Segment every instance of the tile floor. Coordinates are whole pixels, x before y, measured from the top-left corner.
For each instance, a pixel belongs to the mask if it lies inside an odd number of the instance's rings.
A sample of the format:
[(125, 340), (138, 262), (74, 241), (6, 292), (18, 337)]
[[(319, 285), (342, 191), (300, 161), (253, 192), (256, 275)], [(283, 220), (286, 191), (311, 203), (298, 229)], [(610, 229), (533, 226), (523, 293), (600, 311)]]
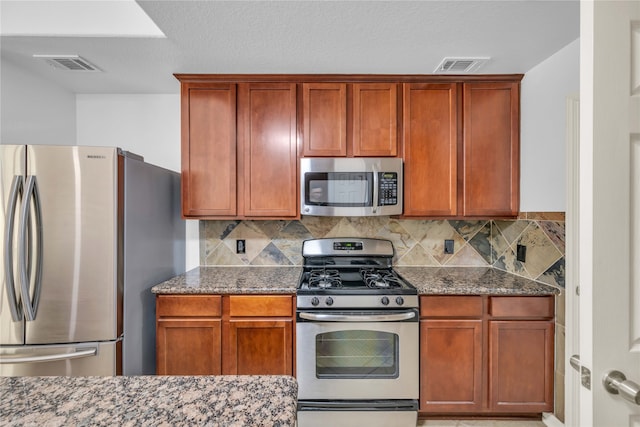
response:
[(545, 427), (545, 424), (541, 421), (536, 421), (498, 420), (419, 420), (417, 426), (418, 427)]

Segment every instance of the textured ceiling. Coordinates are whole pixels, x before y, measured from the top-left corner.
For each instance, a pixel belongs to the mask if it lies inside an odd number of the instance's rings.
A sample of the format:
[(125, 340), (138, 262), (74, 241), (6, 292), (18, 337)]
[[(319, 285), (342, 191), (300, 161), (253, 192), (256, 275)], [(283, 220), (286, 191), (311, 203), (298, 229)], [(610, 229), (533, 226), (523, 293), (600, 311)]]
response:
[[(177, 93), (180, 88), (173, 73), (319, 73), (432, 74), (444, 56), (479, 56), (492, 58), (477, 73), (524, 73), (579, 37), (579, 1), (301, 1), (155, 1), (137, 0), (140, 5), (167, 38), (135, 37), (120, 35), (95, 37), (77, 36), (3, 36), (1, 40), (2, 60), (39, 75), (77, 93)], [(102, 69), (102, 73), (71, 72), (58, 70), (32, 58), (32, 54), (79, 54)]]

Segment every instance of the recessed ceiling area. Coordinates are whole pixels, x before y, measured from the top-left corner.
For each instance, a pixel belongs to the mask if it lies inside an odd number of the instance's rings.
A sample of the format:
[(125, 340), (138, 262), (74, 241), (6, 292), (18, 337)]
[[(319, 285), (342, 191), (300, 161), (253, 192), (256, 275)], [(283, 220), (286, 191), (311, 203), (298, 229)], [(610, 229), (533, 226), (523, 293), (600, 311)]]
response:
[[(2, 0), (0, 4), (0, 41), (1, 59), (76, 93), (179, 93), (179, 84), (172, 74), (177, 73), (396, 74), (432, 74), (445, 57), (472, 57), (491, 58), (477, 71), (483, 74), (524, 73), (579, 37), (579, 1), (542, 1), (538, 0), (494, 1), (215, 1), (182, 0), (66, 1), (20, 1)], [(33, 58), (33, 54), (46, 55), (79, 55), (99, 67), (102, 73), (75, 73), (54, 68)], [(103, 8), (96, 16), (96, 8)]]

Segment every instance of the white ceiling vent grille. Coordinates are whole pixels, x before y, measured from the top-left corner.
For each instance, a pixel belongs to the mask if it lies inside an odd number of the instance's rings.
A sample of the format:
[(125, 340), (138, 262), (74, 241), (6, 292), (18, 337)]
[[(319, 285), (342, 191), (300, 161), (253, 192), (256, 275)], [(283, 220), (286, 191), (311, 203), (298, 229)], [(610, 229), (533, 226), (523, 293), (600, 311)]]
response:
[(457, 74), (472, 73), (476, 71), (490, 59), (489, 57), (446, 57), (441, 62), (433, 73), (446, 73)]
[(99, 72), (103, 71), (85, 59), (77, 55), (33, 55), (34, 58), (42, 59), (52, 66), (59, 69), (70, 71), (80, 71)]

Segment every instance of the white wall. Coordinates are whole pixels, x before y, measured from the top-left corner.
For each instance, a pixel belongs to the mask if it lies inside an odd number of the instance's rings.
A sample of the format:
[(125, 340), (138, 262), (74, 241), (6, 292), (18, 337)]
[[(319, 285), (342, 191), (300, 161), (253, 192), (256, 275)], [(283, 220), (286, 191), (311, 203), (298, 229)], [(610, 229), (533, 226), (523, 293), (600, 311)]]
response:
[(521, 85), (521, 198), (520, 211), (527, 212), (566, 211), (566, 145), (565, 136), (566, 100), (569, 95), (579, 94), (579, 38), (526, 73)]
[(131, 95), (91, 94), (78, 94), (76, 98), (77, 118), (77, 137), (78, 145), (100, 146), (117, 146), (123, 149), (144, 156), (145, 161), (176, 171), (180, 172), (180, 100), (178, 94)]
[[(119, 95), (107, 94), (78, 94), (77, 99), (77, 137), (78, 145), (102, 146), (116, 146), (143, 156), (147, 162), (179, 172), (181, 168), (180, 161), (180, 94)], [(190, 269), (199, 265), (199, 248), (198, 221), (187, 221), (186, 236), (186, 268)]]
[(18, 67), (3, 58), (1, 63), (0, 84), (0, 144), (35, 144), (72, 145), (76, 144), (75, 113), (75, 95), (68, 91)]

